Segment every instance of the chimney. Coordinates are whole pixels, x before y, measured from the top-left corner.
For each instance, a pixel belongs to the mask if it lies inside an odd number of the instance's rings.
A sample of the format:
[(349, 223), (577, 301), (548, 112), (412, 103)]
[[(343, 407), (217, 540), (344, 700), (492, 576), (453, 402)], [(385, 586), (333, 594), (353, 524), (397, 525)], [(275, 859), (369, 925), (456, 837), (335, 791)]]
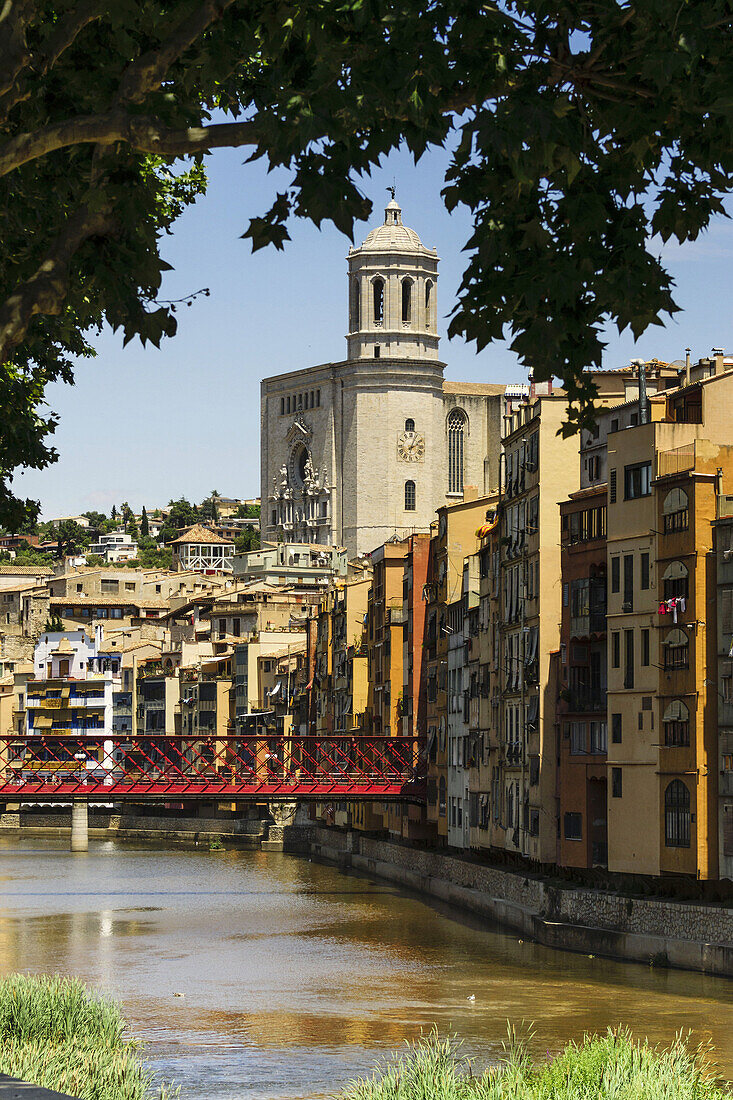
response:
[(639, 392), (639, 424), (648, 424), (649, 416), (647, 390), (646, 367), (646, 362), (642, 359), (636, 359), (631, 362), (637, 368)]
[(689, 347), (685, 349), (686, 353), (685, 362), (685, 385), (688, 386), (690, 385), (691, 377), (691, 350)]
[(715, 376), (724, 374), (724, 350), (721, 348), (713, 348), (712, 352), (715, 364)]

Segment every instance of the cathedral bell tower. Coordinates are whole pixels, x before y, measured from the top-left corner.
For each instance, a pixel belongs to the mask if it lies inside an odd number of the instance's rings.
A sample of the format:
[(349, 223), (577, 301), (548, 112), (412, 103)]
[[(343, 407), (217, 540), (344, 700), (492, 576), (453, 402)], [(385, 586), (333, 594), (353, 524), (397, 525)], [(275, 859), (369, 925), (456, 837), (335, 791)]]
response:
[(388, 358), (438, 360), (436, 291), (438, 258), (436, 250), (426, 248), (415, 231), (403, 225), (401, 209), (394, 197), (394, 188), (389, 188), (393, 197), (386, 207), (384, 224), (370, 231), (361, 247), (350, 248), (348, 256), (349, 306), (347, 343), (349, 360)]

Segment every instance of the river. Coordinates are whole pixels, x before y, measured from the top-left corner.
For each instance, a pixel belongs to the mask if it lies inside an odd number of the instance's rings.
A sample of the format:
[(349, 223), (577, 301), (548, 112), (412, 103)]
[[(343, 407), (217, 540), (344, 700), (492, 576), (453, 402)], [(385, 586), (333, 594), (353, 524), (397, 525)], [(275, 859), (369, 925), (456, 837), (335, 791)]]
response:
[(463, 1040), (463, 1051), (480, 1065), (499, 1056), (507, 1020), (534, 1023), (533, 1051), (541, 1058), (588, 1031), (621, 1024), (654, 1041), (670, 1041), (679, 1028), (691, 1029), (695, 1040), (713, 1040), (722, 1074), (733, 1079), (733, 983), (726, 980), (553, 951), (518, 939), (379, 882), (303, 859), (271, 853), (168, 850), (93, 841), (87, 854), (70, 854), (64, 841), (0, 838), (0, 971), (55, 972), (77, 976), (120, 1000), (133, 1032), (147, 1041), (149, 1058), (160, 1075), (180, 1083), (182, 1100), (277, 1100), (328, 1096), (432, 1025)]

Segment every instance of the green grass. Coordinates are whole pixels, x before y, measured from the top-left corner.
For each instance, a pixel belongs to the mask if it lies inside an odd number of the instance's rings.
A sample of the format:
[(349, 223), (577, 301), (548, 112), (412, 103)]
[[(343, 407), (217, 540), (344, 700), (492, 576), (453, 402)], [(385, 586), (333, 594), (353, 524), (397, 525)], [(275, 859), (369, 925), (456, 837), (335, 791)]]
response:
[(376, 1077), (356, 1081), (343, 1092), (343, 1100), (733, 1100), (731, 1094), (713, 1080), (709, 1061), (702, 1051), (692, 1052), (680, 1037), (665, 1050), (652, 1048), (645, 1042), (635, 1043), (627, 1032), (609, 1032), (604, 1037), (588, 1036), (579, 1044), (570, 1043), (556, 1059), (537, 1065), (532, 1063), (524, 1043), (511, 1036), (506, 1048), (506, 1056), (500, 1065), (480, 1075), (473, 1074), (470, 1064), (460, 1057), (460, 1046), (449, 1040), (441, 1041), (434, 1035), (417, 1042)]
[(166, 1097), (166, 1086), (156, 1086), (152, 1074), (141, 1057), (140, 1044), (124, 1037), (126, 1024), (118, 1007), (112, 1002), (93, 994), (81, 981), (58, 977), (13, 975), (0, 981), (0, 1072), (85, 1100), (150, 1100), (153, 1096)]

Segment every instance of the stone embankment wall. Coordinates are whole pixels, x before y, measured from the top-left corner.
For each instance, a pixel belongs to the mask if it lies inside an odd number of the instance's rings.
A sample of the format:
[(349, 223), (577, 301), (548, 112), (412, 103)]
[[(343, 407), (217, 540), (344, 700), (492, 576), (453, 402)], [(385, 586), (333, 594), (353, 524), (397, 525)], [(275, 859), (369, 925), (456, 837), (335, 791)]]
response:
[[(263, 835), (267, 832), (265, 823), (256, 819), (237, 819), (105, 814), (96, 814), (92, 811), (89, 816), (89, 838), (94, 839), (110, 839), (162, 841), (184, 844), (207, 842), (214, 836), (222, 837), (242, 848), (259, 849)], [(70, 830), (71, 821), (70, 812), (63, 814), (52, 814), (7, 812), (0, 814), (0, 835), (20, 833), (33, 836), (66, 837)]]
[(540, 877), (499, 869), (444, 854), (416, 849), (396, 842), (377, 840), (357, 834), (317, 828), (311, 833), (310, 848), (312, 854), (337, 861), (340, 866), (366, 872), (467, 910), (548, 946), (733, 977), (733, 907), (679, 902), (654, 898), (636, 898), (589, 889), (551, 885)]

